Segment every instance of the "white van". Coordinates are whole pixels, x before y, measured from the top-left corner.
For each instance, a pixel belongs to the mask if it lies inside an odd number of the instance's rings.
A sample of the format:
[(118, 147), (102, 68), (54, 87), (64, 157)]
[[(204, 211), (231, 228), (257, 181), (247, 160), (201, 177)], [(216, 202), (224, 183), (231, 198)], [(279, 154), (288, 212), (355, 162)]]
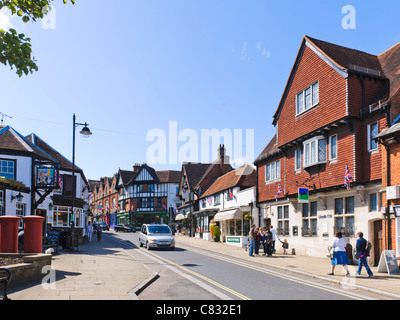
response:
[(142, 224), (141, 231), (139, 237), (139, 243), (140, 247), (145, 246), (149, 250), (152, 248), (170, 248), (172, 251), (175, 247), (175, 240), (171, 230), (168, 225), (164, 224)]

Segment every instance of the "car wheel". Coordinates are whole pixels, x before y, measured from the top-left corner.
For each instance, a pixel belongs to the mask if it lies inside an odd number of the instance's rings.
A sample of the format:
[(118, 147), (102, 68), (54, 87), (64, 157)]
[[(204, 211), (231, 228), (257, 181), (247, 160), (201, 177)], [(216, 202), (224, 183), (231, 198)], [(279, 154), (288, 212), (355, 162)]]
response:
[(143, 243), (139, 240), (139, 247), (143, 247)]
[(146, 249), (149, 250), (151, 249), (149, 242), (146, 242)]

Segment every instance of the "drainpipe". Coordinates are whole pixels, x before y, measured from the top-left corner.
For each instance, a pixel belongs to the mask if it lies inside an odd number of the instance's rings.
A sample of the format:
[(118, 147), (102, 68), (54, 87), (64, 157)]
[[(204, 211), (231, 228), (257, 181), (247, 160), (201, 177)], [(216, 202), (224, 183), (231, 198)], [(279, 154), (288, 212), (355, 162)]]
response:
[[(392, 246), (391, 229), (390, 210), (389, 208), (390, 204), (390, 200), (386, 199), (386, 207), (387, 227), (387, 237), (386, 250), (391, 250)], [(391, 177), (390, 156), (390, 147), (385, 144), (384, 144), (386, 152), (387, 163), (386, 167), (387, 171), (386, 174), (387, 182), (387, 186), (391, 186)]]

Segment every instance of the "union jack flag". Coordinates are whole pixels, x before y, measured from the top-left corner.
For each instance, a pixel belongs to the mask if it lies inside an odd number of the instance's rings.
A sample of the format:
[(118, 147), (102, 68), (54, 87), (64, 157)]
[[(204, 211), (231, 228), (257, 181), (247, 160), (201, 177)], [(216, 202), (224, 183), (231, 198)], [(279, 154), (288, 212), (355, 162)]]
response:
[(278, 189), (275, 195), (275, 200), (278, 201), (278, 196), (283, 192), (281, 186), (281, 184), (279, 184)]
[(352, 180), (352, 177), (349, 169), (347, 165), (346, 165), (344, 181), (344, 184), (346, 187), (348, 191), (350, 188), (350, 180)]
[(229, 194), (231, 198), (234, 198), (234, 195), (231, 189), (229, 189)]

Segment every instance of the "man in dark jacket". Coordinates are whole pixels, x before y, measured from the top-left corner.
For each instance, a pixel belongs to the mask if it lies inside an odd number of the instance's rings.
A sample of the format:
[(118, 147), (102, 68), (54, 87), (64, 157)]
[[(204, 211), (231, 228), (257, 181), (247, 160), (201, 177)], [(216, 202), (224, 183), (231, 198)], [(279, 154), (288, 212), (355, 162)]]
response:
[(369, 277), (371, 277), (374, 275), (368, 265), (367, 258), (369, 255), (369, 251), (366, 249), (367, 245), (367, 241), (363, 238), (363, 234), (362, 232), (358, 232), (357, 234), (358, 238), (356, 245), (356, 249), (359, 256), (359, 260), (358, 269), (356, 273), (358, 275), (360, 275), (362, 267), (364, 265), (366, 269)]

